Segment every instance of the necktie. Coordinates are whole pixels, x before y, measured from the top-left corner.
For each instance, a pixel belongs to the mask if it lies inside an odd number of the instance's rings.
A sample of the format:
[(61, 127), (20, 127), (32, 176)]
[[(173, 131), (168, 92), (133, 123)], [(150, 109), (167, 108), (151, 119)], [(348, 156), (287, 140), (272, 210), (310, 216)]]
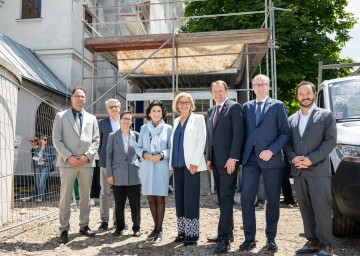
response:
[(217, 121), (218, 115), (219, 117), (219, 114), (220, 110), (219, 112), (221, 105), (217, 105), (216, 107), (216, 111), (213, 119), (213, 126), (215, 126)]
[(256, 117), (256, 126), (257, 126), (260, 120), (261, 112), (261, 108), (262, 102), (257, 102), (257, 108), (255, 113)]
[(76, 112), (76, 118), (75, 119), (77, 128), (79, 132), (80, 134), (81, 132), (81, 128), (80, 117), (80, 113), (78, 112)]

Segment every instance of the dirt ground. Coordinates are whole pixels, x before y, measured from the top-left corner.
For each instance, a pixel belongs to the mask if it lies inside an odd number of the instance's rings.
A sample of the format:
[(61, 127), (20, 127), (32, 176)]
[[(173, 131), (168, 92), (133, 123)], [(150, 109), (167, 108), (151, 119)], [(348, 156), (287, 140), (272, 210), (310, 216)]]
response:
[[(85, 256), (102, 255), (212, 255), (216, 244), (207, 243), (207, 237), (216, 234), (219, 212), (216, 202), (216, 195), (201, 196), (200, 225), (200, 238), (197, 246), (185, 247), (181, 244), (172, 242), (177, 234), (174, 196), (170, 194), (166, 202), (166, 210), (163, 228), (163, 241), (159, 244), (154, 244), (146, 241), (146, 237), (152, 229), (152, 219), (146, 198), (142, 197), (141, 227), (142, 235), (138, 238), (132, 237), (130, 211), (128, 206), (126, 213), (126, 221), (130, 228), (124, 231), (123, 235), (119, 237), (113, 237), (112, 229), (106, 232), (98, 232), (97, 229), (100, 223), (99, 210), (99, 205), (92, 207), (90, 219), (90, 228), (98, 233), (93, 239), (78, 235), (78, 218), (79, 212), (73, 210), (71, 214), (71, 229), (69, 235), (70, 241), (65, 245), (59, 245), (58, 240), (59, 233), (58, 228), (58, 214), (51, 215), (37, 221), (0, 233), (0, 255), (81, 255)], [(273, 255), (294, 255), (294, 251), (302, 246), (304, 242), (302, 222), (298, 208), (281, 208), (281, 212), (276, 241), (279, 247), (278, 252)], [(228, 254), (229, 255), (269, 255), (265, 248), (266, 239), (264, 233), (265, 223), (264, 210), (256, 211), (257, 221), (257, 246), (251, 252), (239, 253), (238, 248), (244, 239), (240, 206), (234, 203), (235, 239)], [(342, 239), (335, 238), (334, 249), (335, 255), (354, 256), (360, 256), (360, 237)]]

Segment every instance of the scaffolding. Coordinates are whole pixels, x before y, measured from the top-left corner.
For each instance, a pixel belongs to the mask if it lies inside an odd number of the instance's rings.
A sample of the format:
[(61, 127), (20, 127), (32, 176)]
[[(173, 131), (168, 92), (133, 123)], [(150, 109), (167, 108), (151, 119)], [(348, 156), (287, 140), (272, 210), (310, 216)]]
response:
[[(196, 96), (198, 100), (196, 104), (201, 110), (212, 106), (211, 94), (207, 93), (211, 82), (219, 79), (227, 81), (236, 100), (243, 102), (248, 101), (251, 97), (250, 77), (255, 74), (264, 56), (266, 56), (266, 75), (271, 74), (271, 96), (277, 99), (276, 63), (275, 10), (286, 11), (291, 11), (274, 7), (273, 0), (264, 0), (264, 10), (258, 11), (183, 17), (183, 3), (195, 1), (137, 0), (133, 1), (117, 0), (96, 0), (93, 7), (84, 4), (84, 12), (90, 13), (94, 19), (90, 22), (85, 19), (83, 28), (91, 31), (91, 37), (84, 38), (84, 47), (93, 53), (94, 73), (93, 77), (84, 77), (84, 79), (91, 79), (96, 89), (102, 89), (99, 96), (94, 99), (91, 105), (94, 114), (101, 114), (101, 107), (94, 107), (104, 98), (116, 94), (126, 101), (126, 109), (135, 110), (134, 102), (139, 101), (148, 101), (159, 98), (169, 101), (169, 105), (179, 91), (186, 91)], [(229, 16), (264, 14), (264, 20), (262, 28), (231, 31), (224, 31), (181, 34), (176, 32), (185, 20)], [(184, 72), (187, 66), (186, 62), (192, 57), (213, 59), (226, 58), (232, 55), (237, 55), (238, 59), (224, 71), (202, 70), (198, 73)], [(144, 66), (153, 67), (160, 61), (167, 71), (163, 74), (152, 73), (142, 74), (137, 71), (144, 70)], [(105, 70), (99, 70), (104, 62), (111, 63), (111, 67), (114, 71), (110, 77)], [(180, 53), (182, 49), (193, 46), (202, 48), (201, 52), (195, 52)], [(218, 46), (217, 50), (202, 50), (210, 46)], [(111, 86), (105, 84), (109, 79), (114, 81)], [(225, 44), (229, 46), (226, 51), (221, 46)], [(138, 93), (147, 93), (146, 97)]]

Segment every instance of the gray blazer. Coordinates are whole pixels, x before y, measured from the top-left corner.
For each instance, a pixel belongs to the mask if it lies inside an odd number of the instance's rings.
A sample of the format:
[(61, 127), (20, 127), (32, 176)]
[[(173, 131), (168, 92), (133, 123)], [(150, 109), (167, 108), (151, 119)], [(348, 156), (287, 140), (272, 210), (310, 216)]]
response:
[(137, 146), (137, 139), (138, 135), (134, 131), (130, 131), (130, 139), (129, 143), (128, 152), (126, 153), (124, 149), (124, 145), (122, 136), (120, 130), (109, 134), (106, 151), (106, 171), (107, 177), (113, 176), (115, 181), (115, 186), (123, 186), (136, 185), (140, 184), (139, 171), (139, 158), (137, 155), (135, 150)]
[(110, 117), (109, 117), (100, 121), (99, 123), (100, 143), (98, 152), (99, 156), (99, 160), (98, 165), (105, 168), (106, 166), (106, 150), (108, 138), (109, 134), (114, 131), (112, 131), (112, 125), (111, 127)]
[(306, 169), (299, 169), (292, 165), (291, 170), (293, 176), (297, 176), (300, 175), (301, 171), (308, 171), (310, 176), (331, 176), (330, 162), (329, 155), (336, 145), (337, 137), (336, 120), (334, 114), (327, 110), (315, 106), (306, 126), (303, 136), (300, 136), (299, 127), (300, 112), (299, 111), (290, 116), (289, 120), (291, 132), (291, 138), (286, 146), (286, 152), (289, 159), (291, 161), (297, 156), (307, 156), (313, 165)]
[(52, 134), (54, 147), (59, 155), (56, 166), (59, 167), (65, 167), (72, 168), (72, 167), (67, 160), (71, 155), (78, 156), (85, 155), (89, 158), (89, 162), (82, 167), (95, 167), (95, 160), (94, 158), (99, 146), (99, 136), (98, 123), (95, 116), (83, 110), (82, 126), (81, 135), (78, 131), (73, 113), (71, 108), (70, 108), (57, 114), (54, 121)]

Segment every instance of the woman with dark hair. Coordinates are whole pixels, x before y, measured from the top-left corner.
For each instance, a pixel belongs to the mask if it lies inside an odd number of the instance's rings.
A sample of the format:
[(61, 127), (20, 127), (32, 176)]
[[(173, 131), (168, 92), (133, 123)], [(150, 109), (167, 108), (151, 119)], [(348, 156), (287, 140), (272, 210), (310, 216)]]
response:
[(39, 146), (34, 151), (34, 155), (33, 160), (35, 160), (36, 179), (37, 185), (37, 197), (36, 202), (40, 203), (44, 201), (45, 199), (46, 185), (48, 177), (49, 177), (52, 166), (52, 162), (56, 159), (56, 152), (53, 146), (48, 146), (48, 140), (47, 136), (41, 136)]
[(165, 198), (168, 194), (169, 168), (169, 159), (171, 142), (170, 139), (172, 131), (172, 126), (165, 124), (164, 119), (166, 112), (164, 107), (161, 101), (156, 100), (151, 102), (146, 111), (146, 116), (148, 120), (148, 123), (142, 126), (140, 131), (140, 135), (136, 152), (141, 159), (140, 166), (140, 175), (142, 191), (142, 194), (147, 196), (151, 213), (154, 221), (154, 228), (151, 233), (147, 236), (147, 241), (162, 242), (162, 227), (165, 211)]
[(136, 150), (138, 133), (131, 130), (130, 127), (132, 124), (132, 113), (129, 111), (125, 111), (120, 116), (120, 130), (110, 133), (108, 138), (106, 150), (106, 170), (107, 180), (110, 185), (113, 185), (113, 191), (115, 202), (116, 224), (116, 229), (113, 235), (116, 236), (120, 236), (125, 228), (125, 221), (124, 214), (126, 199), (128, 198), (130, 206), (133, 225), (133, 236), (137, 237), (141, 237), (140, 226), (140, 189), (139, 166), (139, 158), (136, 153)]

